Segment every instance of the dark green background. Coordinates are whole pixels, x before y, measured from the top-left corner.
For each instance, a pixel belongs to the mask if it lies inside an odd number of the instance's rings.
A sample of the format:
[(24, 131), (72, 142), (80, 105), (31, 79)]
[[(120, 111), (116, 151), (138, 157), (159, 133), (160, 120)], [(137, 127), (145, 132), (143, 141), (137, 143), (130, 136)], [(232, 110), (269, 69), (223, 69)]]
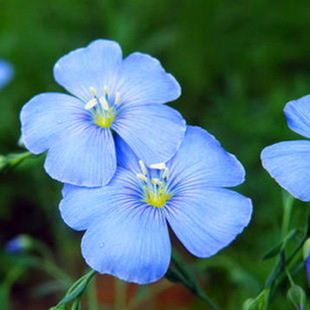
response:
[[(0, 92), (0, 154), (19, 150), (16, 144), (20, 134), (19, 112), (22, 105), (39, 92), (62, 91), (53, 79), (52, 68), (57, 59), (71, 50), (86, 45), (96, 38), (106, 38), (118, 41), (122, 47), (125, 55), (134, 51), (148, 53), (160, 59), (165, 69), (173, 74), (182, 85), (182, 95), (172, 106), (179, 109), (189, 124), (202, 126), (217, 137), (228, 151), (236, 155), (247, 169), (247, 181), (237, 190), (253, 199), (254, 211), (252, 222), (242, 235), (229, 247), (213, 258), (198, 262), (204, 270), (201, 274), (207, 291), (224, 309), (240, 309), (244, 299), (255, 296), (271, 268), (272, 261), (263, 262), (260, 257), (279, 240), (282, 214), (281, 189), (260, 166), (260, 152), (266, 146), (278, 141), (301, 138), (288, 129), (282, 111), (285, 103), (310, 93), (310, 1), (279, 1), (255, 0), (250, 1), (212, 0), (181, 1), (173, 0), (89, 1), (67, 0), (41, 1), (27, 0), (0, 0), (0, 57), (12, 61), (16, 70), (16, 76), (13, 82)], [(50, 179), (43, 171), (42, 160), (29, 160), (17, 169), (1, 175), (0, 184), (0, 244), (21, 233), (26, 233), (47, 243), (55, 253), (59, 265), (77, 278), (83, 271), (83, 262), (79, 249), (80, 234), (71, 231), (60, 219), (57, 205), (60, 198), (60, 184)], [(34, 284), (30, 272), (24, 274), (13, 291), (16, 309), (23, 309), (23, 300), (27, 300), (30, 289)], [(308, 205), (296, 202), (293, 213), (293, 226), (303, 225)], [(288, 286), (284, 284), (275, 298), (272, 309), (289, 309), (285, 296)], [(183, 309), (205, 309), (200, 301), (194, 299)], [(301, 275), (297, 280), (302, 286), (306, 287), (305, 275)], [(47, 278), (39, 273), (36, 278), (39, 284)], [(8, 267), (2, 264), (0, 274), (4, 275)]]

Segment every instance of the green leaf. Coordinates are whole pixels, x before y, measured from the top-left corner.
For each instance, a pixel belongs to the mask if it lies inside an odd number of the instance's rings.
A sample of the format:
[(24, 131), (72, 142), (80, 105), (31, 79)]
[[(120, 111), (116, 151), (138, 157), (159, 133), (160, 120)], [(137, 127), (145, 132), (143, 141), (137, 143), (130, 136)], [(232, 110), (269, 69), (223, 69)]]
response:
[[(89, 282), (93, 277), (96, 273), (96, 271), (92, 270), (90, 272), (79, 279), (70, 287), (67, 293), (63, 299), (55, 306), (49, 309), (52, 310), (60, 310), (64, 309), (64, 305), (76, 299), (78, 299), (78, 300), (85, 290)], [(72, 304), (73, 309), (77, 309), (79, 302), (74, 302), (73, 306)]]
[(24, 160), (32, 155), (32, 153), (30, 152), (23, 152), (21, 153), (13, 153), (6, 155), (0, 155), (0, 171), (8, 168), (12, 168), (16, 166), (22, 162)]

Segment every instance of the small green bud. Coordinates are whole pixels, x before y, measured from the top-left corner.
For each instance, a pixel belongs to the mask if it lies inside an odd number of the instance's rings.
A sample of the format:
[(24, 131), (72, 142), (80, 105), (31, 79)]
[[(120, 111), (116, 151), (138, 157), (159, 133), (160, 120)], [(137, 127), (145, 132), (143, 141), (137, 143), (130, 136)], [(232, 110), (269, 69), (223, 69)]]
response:
[(287, 294), (288, 299), (292, 302), (293, 305), (296, 310), (303, 310), (305, 307), (306, 300), (306, 296), (304, 290), (299, 286), (295, 284), (294, 283), (288, 291)]

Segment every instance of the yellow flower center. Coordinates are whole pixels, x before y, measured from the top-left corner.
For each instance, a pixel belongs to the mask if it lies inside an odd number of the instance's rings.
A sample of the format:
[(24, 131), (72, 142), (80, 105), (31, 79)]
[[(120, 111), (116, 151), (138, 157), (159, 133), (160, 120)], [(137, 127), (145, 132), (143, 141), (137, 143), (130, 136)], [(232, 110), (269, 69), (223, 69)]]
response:
[(145, 196), (144, 202), (145, 202), (148, 204), (158, 208), (162, 208), (172, 196), (172, 195), (167, 192), (166, 189), (162, 188), (160, 188), (157, 190), (149, 190), (145, 185), (144, 189), (143, 187)]
[(160, 208), (164, 207), (169, 199), (171, 199), (173, 195), (167, 190), (166, 182), (169, 174), (169, 170), (164, 163), (156, 164), (149, 167), (153, 169), (161, 170), (159, 174), (158, 173), (159, 178), (150, 178), (148, 169), (145, 166), (142, 160), (140, 160), (139, 163), (142, 173), (137, 174), (138, 179), (143, 182), (143, 187), (144, 195), (143, 202), (147, 203), (147, 204), (155, 207)]
[(94, 124), (98, 125), (99, 126), (105, 128), (109, 128), (113, 122), (116, 116), (114, 111), (112, 110), (111, 112), (107, 112), (103, 114), (104, 113), (97, 113), (93, 116), (93, 120)]
[(120, 93), (116, 92), (112, 98), (110, 92), (107, 86), (104, 86), (103, 91), (99, 97), (98, 92), (94, 87), (90, 87), (90, 92), (92, 95), (92, 97), (86, 104), (84, 109), (89, 110), (92, 116), (94, 124), (104, 128), (109, 128), (112, 124), (116, 117), (118, 107), (121, 102)]

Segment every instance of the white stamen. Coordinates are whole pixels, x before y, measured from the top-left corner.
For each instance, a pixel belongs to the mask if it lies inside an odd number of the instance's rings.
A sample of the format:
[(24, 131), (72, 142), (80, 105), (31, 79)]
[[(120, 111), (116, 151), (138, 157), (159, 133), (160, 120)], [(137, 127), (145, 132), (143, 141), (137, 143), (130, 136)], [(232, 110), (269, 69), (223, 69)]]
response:
[(150, 168), (162, 170), (164, 170), (166, 167), (165, 163), (157, 163), (159, 164), (154, 164), (150, 165)]
[(105, 97), (100, 97), (99, 99), (101, 106), (102, 104), (103, 109), (107, 111), (108, 109), (109, 111), (109, 106), (107, 101)]
[(87, 111), (88, 110), (92, 108), (98, 104), (96, 103), (98, 103), (96, 98), (94, 98), (89, 101), (87, 103), (84, 107)]
[(96, 89), (92, 86), (91, 85), (90, 90), (91, 94), (95, 97), (97, 97), (97, 93)]
[(142, 172), (144, 175), (147, 175), (147, 169), (143, 161), (141, 160), (139, 160), (139, 164)]
[(109, 91), (108, 86), (105, 85), (104, 88), (104, 95), (109, 96), (110, 92)]
[(157, 178), (152, 178), (151, 180), (153, 184), (159, 185), (160, 186), (164, 186), (164, 182), (161, 181)]
[(140, 173), (135, 176), (137, 176), (139, 180), (146, 182), (147, 182), (148, 179), (147, 178), (144, 174), (140, 174)]
[(167, 178), (169, 174), (169, 170), (167, 167), (163, 170), (165, 171), (162, 173), (162, 178), (167, 179)]
[(115, 99), (114, 105), (115, 103), (115, 105), (119, 105), (120, 101), (120, 93), (118, 92), (116, 92)]

